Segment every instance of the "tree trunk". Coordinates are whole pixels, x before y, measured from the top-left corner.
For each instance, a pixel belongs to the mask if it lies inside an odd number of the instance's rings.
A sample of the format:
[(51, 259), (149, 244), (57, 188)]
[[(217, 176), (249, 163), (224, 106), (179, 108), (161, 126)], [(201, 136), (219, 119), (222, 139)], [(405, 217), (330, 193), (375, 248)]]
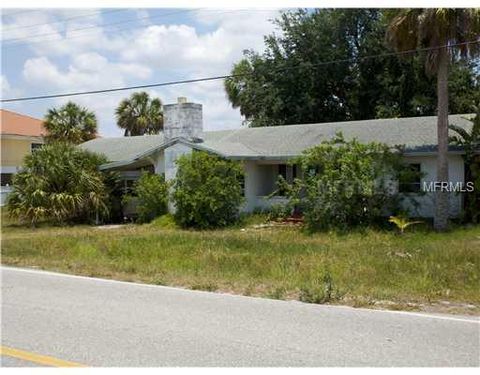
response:
[[(447, 49), (445, 48), (439, 50), (439, 56), (437, 78), (437, 100), (438, 104), (437, 123), (438, 148), (437, 163), (437, 181), (444, 182), (448, 182), (448, 72), (449, 58)], [(449, 193), (443, 190), (443, 184), (441, 189), (436, 192), (436, 210), (434, 220), (434, 228), (439, 231), (447, 230), (449, 210)]]

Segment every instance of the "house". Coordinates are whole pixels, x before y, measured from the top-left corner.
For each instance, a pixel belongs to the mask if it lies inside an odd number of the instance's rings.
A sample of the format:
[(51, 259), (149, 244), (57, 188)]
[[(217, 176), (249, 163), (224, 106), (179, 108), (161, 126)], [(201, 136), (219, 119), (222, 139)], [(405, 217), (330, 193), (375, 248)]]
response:
[(10, 186), (12, 177), (21, 168), (24, 157), (32, 152), (39, 147), (45, 142), (43, 138), (46, 133), (42, 120), (4, 109), (0, 109), (1, 122), (0, 127), (1, 132), (0, 136), (1, 148), (1, 199), (0, 204), (4, 205), (7, 196), (11, 189)]
[[(195, 150), (203, 150), (229, 159), (242, 161), (245, 169), (244, 193), (246, 200), (244, 211), (251, 211), (257, 208), (267, 208), (273, 204), (285, 202), (285, 197), (269, 195), (276, 190), (277, 175), (282, 175), (288, 181), (292, 181), (298, 174), (296, 167), (288, 163), (305, 150), (333, 137), (339, 130), (347, 140), (354, 138), (364, 142), (377, 141), (393, 146), (404, 145), (406, 162), (423, 173), (422, 180), (414, 181), (407, 186), (399, 186), (407, 194), (416, 196), (419, 204), (414, 216), (432, 217), (435, 210), (433, 193), (422, 195), (418, 194), (423, 182), (436, 181), (436, 117), (423, 117), (358, 121), (251, 128), (217, 131), (203, 131), (202, 112), (202, 104), (188, 103), (185, 98), (179, 98), (178, 103), (164, 105), (164, 130), (162, 134), (144, 136), (94, 139), (81, 145), (84, 149), (104, 154), (110, 162), (101, 166), (103, 170), (119, 170), (128, 188), (138, 178), (142, 170), (148, 170), (160, 174), (164, 174), (167, 180), (174, 179), (176, 172), (175, 160), (181, 155), (187, 154)], [(452, 182), (464, 182), (465, 169), (461, 150), (452, 148), (449, 154), (449, 177)], [(460, 214), (462, 207), (462, 195), (451, 193), (450, 198), (450, 216), (455, 217)], [(461, 115), (452, 115), (448, 120), (452, 123), (470, 130), (471, 122)]]

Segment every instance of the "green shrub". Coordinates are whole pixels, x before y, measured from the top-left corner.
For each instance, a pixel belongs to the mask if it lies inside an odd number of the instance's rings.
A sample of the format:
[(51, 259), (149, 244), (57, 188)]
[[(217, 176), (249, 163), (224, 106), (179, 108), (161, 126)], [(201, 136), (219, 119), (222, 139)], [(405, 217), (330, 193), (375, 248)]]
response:
[(306, 151), (295, 163), (300, 167), (303, 175), (303, 179), (295, 179), (293, 184), (287, 184), (284, 180), (280, 179), (279, 183), (287, 192), (291, 209), (300, 210), (304, 213), (305, 221), (309, 228), (315, 230), (322, 230), (335, 228), (343, 230), (353, 226), (368, 226), (389, 211), (395, 211), (398, 206), (399, 200), (398, 195), (394, 194), (389, 181), (384, 177), (397, 179), (404, 169), (401, 160), (401, 153), (393, 153), (386, 144), (374, 143), (362, 144), (355, 140), (346, 142), (340, 133), (334, 139), (323, 143)]
[(301, 287), (300, 289), (299, 300), (303, 302), (310, 303), (320, 304), (327, 303), (340, 298), (340, 294), (334, 284), (333, 279), (330, 273), (326, 271), (321, 278), (315, 278)]
[(165, 214), (165, 215), (160, 216), (153, 220), (151, 223), (152, 226), (163, 229), (176, 229), (177, 225), (173, 216), (173, 215), (169, 214)]
[(463, 221), (471, 223), (480, 223), (480, 156), (477, 151), (480, 147), (480, 103), (476, 108), (476, 114), (474, 118), (469, 119), (472, 123), (472, 127), (470, 131), (458, 126), (450, 125), (449, 128), (455, 133), (450, 138), (450, 142), (455, 145), (463, 148), (465, 152), (462, 156), (465, 162), (465, 182), (472, 185), (473, 189), (464, 193), (464, 210), (462, 214)]
[(184, 155), (177, 160), (178, 168), (177, 175), (174, 185), (174, 191), (173, 196), (176, 209), (175, 216), (177, 223), (183, 227), (209, 228), (223, 227), (235, 222), (239, 216), (239, 209), (243, 199), (241, 184), (244, 174), (243, 169), (238, 162), (231, 161), (203, 152), (196, 151), (188, 155)]
[(268, 210), (268, 220), (271, 221), (279, 220), (284, 219), (290, 216), (291, 214), (291, 209), (289, 205), (283, 204), (273, 204)]
[[(85, 222), (108, 216), (109, 211), (108, 188), (105, 183), (107, 175), (105, 175), (98, 171), (98, 166), (106, 161), (103, 157), (80, 149), (70, 144), (64, 143), (52, 143), (46, 145), (25, 157), (22, 171), (14, 176), (12, 181), (13, 191), (8, 197), (7, 208), (11, 216), (29, 222), (33, 226), (40, 220), (52, 220), (58, 223), (69, 221)], [(113, 180), (112, 175), (108, 175), (109, 179)]]
[(149, 222), (159, 216), (166, 214), (168, 210), (168, 185), (163, 175), (147, 173), (143, 173), (139, 179), (135, 184), (134, 188), (136, 196), (138, 219), (138, 221), (142, 223)]
[(242, 213), (239, 218), (238, 226), (243, 227), (249, 227), (268, 223), (270, 220), (269, 215), (266, 213)]

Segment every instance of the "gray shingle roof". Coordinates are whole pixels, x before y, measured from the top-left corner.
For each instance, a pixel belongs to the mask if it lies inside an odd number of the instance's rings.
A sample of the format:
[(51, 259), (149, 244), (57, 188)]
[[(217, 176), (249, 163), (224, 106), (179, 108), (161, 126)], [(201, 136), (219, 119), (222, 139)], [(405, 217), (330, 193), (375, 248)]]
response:
[[(407, 118), (387, 119), (311, 124), (253, 128), (242, 128), (234, 130), (214, 131), (204, 132), (203, 142), (196, 145), (200, 148), (204, 148), (213, 151), (226, 157), (238, 159), (273, 158), (293, 157), (299, 155), (305, 150), (333, 137), (337, 131), (341, 131), (347, 140), (356, 138), (361, 142), (381, 142), (391, 146), (404, 145), (407, 152), (431, 152), (435, 150), (437, 141), (436, 116)], [(103, 154), (112, 162), (127, 161), (134, 160), (143, 154), (161, 147), (164, 143), (163, 134), (146, 136), (111, 138), (100, 138), (92, 140), (79, 146), (85, 149)], [(472, 115), (450, 115), (448, 123), (471, 129), (471, 122), (464, 118)]]

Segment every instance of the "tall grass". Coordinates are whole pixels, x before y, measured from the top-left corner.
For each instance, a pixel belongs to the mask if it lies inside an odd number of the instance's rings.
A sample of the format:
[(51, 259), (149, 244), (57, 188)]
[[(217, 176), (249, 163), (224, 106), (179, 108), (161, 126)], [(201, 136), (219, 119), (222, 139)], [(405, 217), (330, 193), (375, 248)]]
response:
[(213, 231), (186, 231), (173, 228), (161, 229), (154, 225), (131, 225), (115, 229), (98, 229), (89, 227), (41, 228), (34, 230), (27, 228), (4, 226), (2, 237), (2, 264), (30, 266), (79, 274), (186, 287), (195, 289), (214, 290), (283, 299), (296, 299), (316, 303), (335, 302), (359, 305), (366, 305), (379, 301), (391, 301), (396, 304), (417, 303), (430, 303), (439, 301), (464, 302), (480, 306), (480, 226), (469, 228), (459, 228), (448, 233), (434, 233), (418, 230), (400, 236), (388, 231), (369, 230), (344, 234), (331, 233), (307, 234), (296, 228), (247, 229), (242, 231), (238, 228)]

